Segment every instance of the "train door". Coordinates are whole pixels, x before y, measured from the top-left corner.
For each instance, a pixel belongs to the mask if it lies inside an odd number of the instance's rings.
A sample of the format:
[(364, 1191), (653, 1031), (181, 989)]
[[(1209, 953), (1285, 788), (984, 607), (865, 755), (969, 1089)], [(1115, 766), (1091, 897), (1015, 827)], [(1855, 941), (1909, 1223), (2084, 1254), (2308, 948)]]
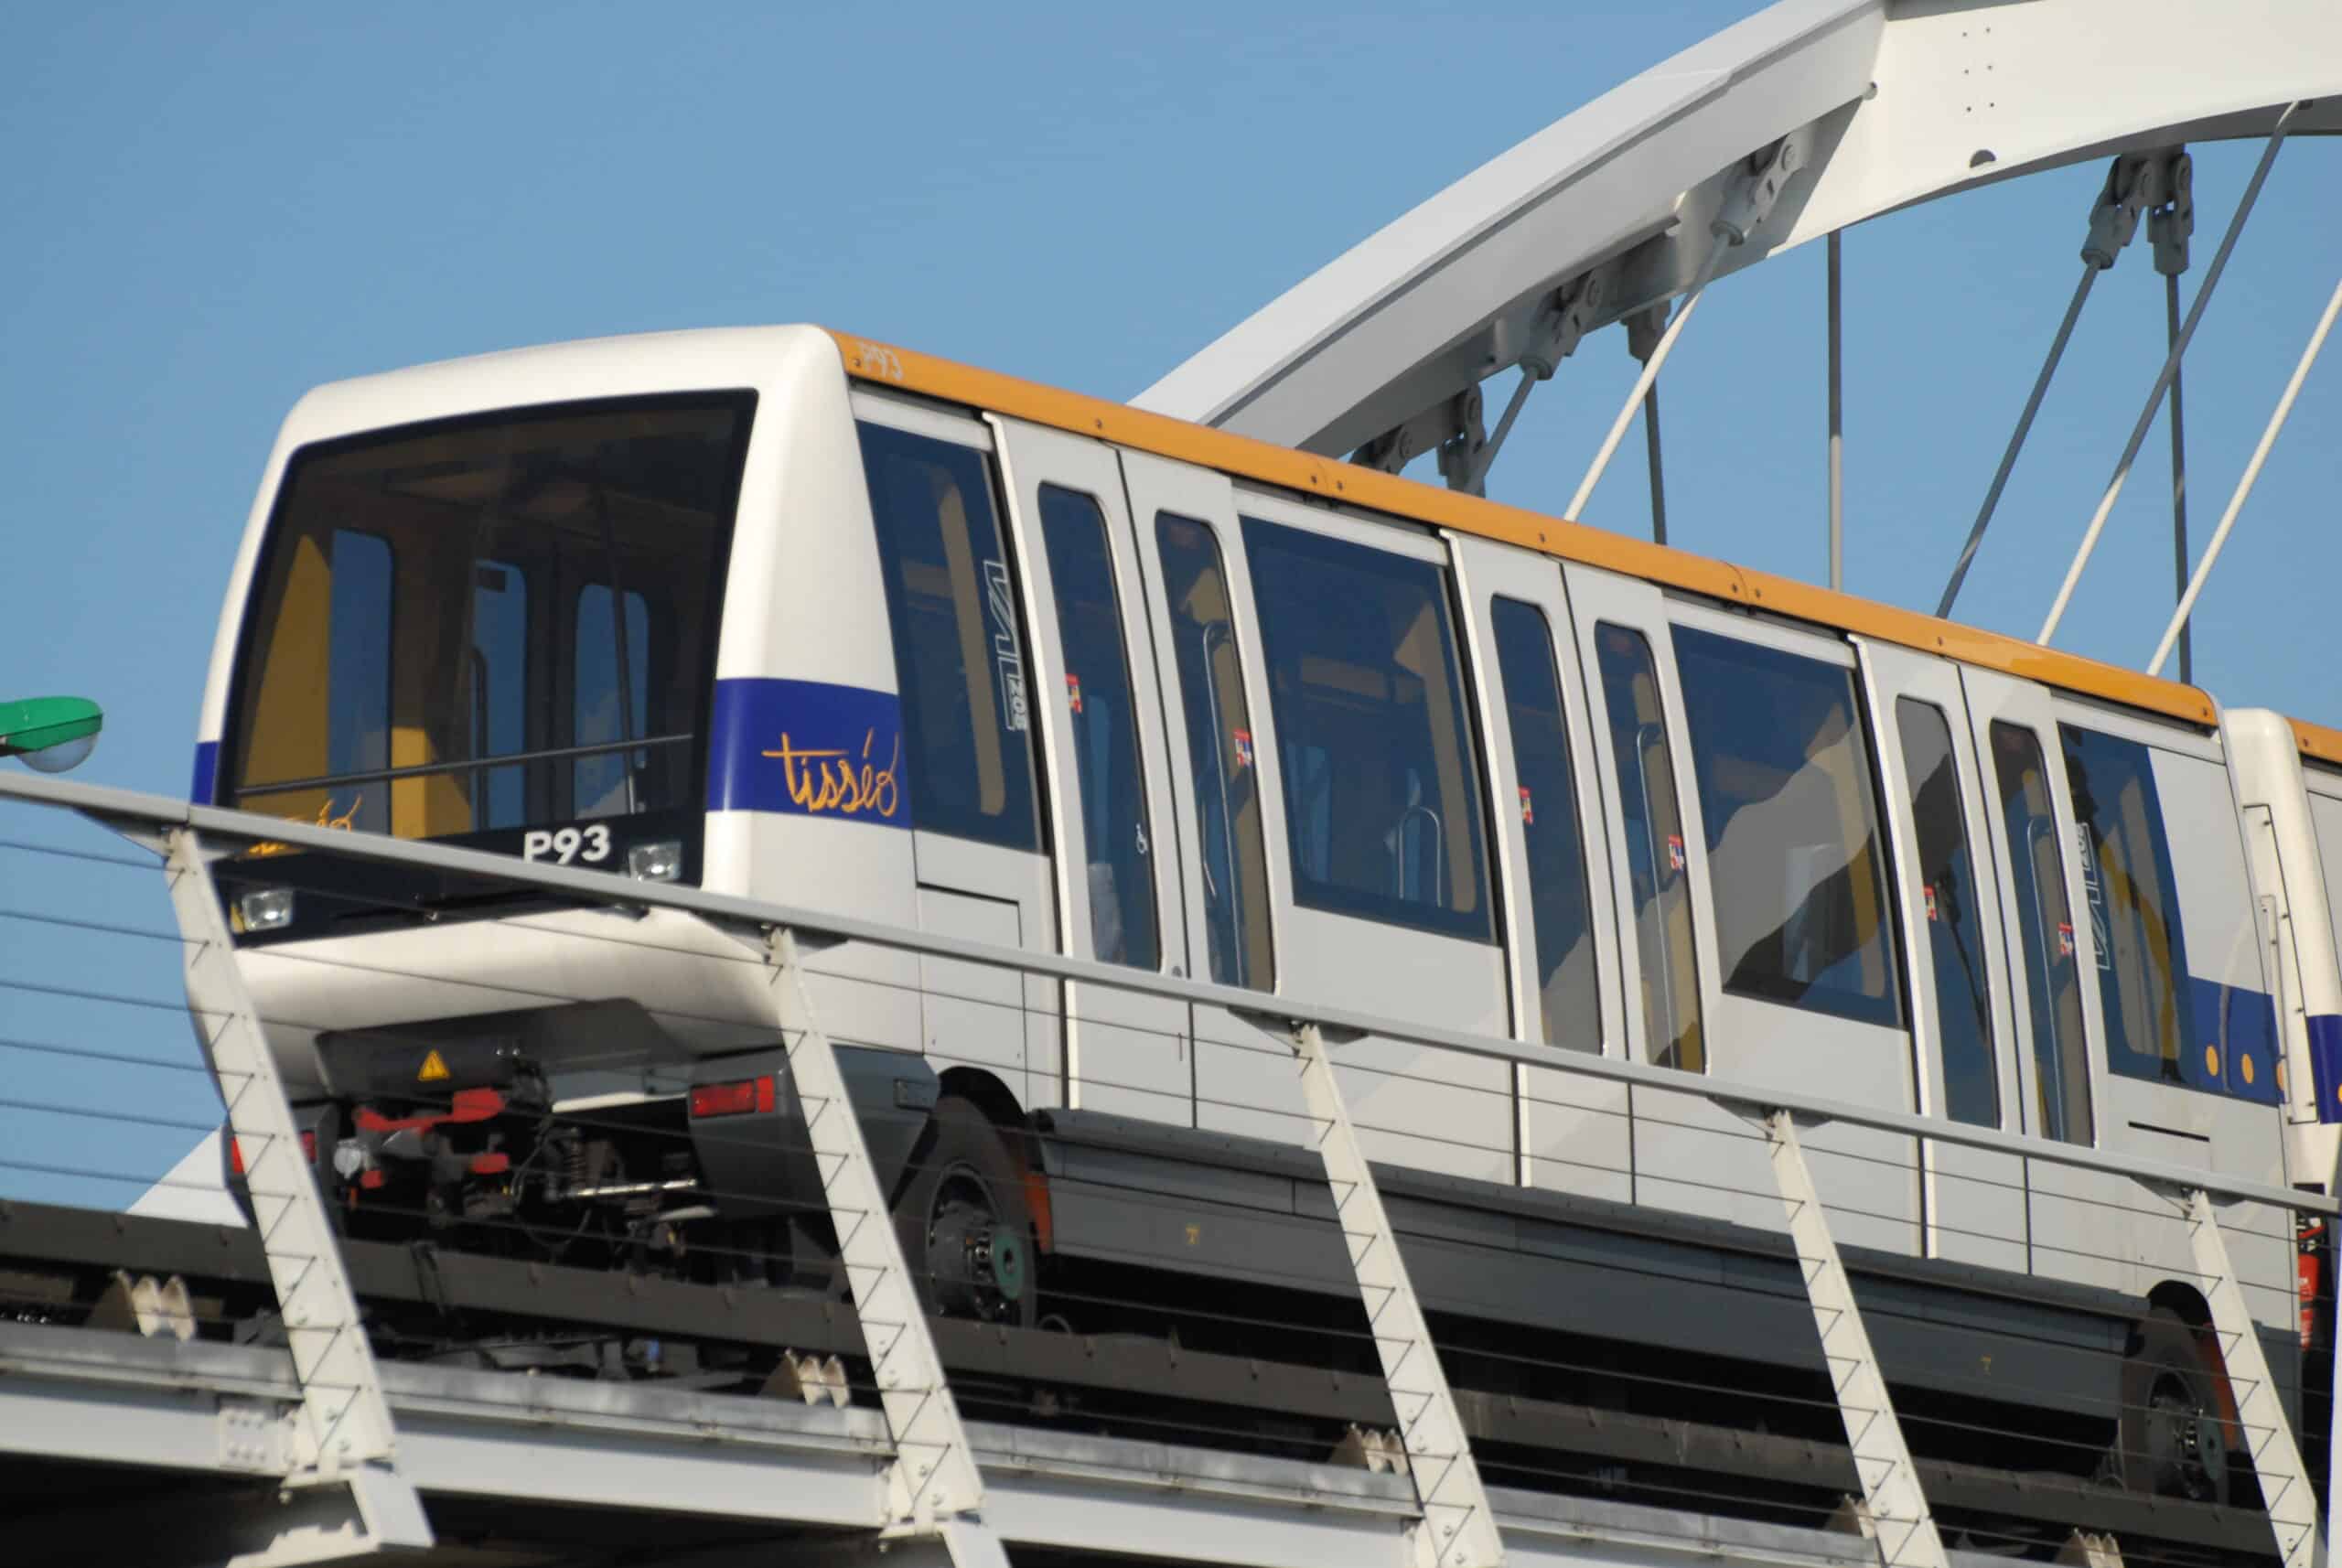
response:
[[(1276, 989), (1281, 954), (1274, 942), (1266, 793), (1254, 724), (1266, 712), (1230, 481), (1212, 471), (1125, 451), (1122, 460), (1166, 728), (1173, 833), (1155, 836), (1165, 877), (1176, 876), (1190, 970), (1197, 979), (1267, 993)], [(1188, 1010), (1197, 1127), (1301, 1144), (1312, 1138), (1289, 1047), (1228, 1009), (1198, 1005)], [(1176, 859), (1161, 846), (1176, 844)]]
[[(929, 932), (1037, 951), (1057, 951), (1058, 928), (1032, 731), (1027, 644), (999, 501), (993, 434), (983, 423), (862, 392), (854, 399), (869, 488), (901, 693), (901, 785), (909, 803), (919, 926)], [(939, 1070), (972, 1067), (999, 1077), (1024, 1105), (1054, 1104), (1058, 1095), (1055, 1004), (1045, 983), (986, 966), (929, 957), (919, 965), (924, 1047)], [(845, 757), (855, 779), (888, 777), (896, 764), (883, 757)]]
[[(1681, 601), (1668, 605), (1668, 633), (1685, 722), (1686, 814), (1701, 854), (1692, 859), (1695, 917), (1717, 961), (1702, 972), (1710, 1074), (1720, 1079), (1807, 1090), (1823, 1083), (1832, 1098), (1884, 1110), (1912, 1111), (1918, 1104), (1886, 840), (1881, 825), (1873, 745), (1853, 652), (1842, 640)], [(1820, 1125), (1803, 1137), (1841, 1240), (1914, 1253), (1919, 1249), (1919, 1187), (1915, 1140), (1856, 1126)], [(1748, 1178), (1757, 1193), (1771, 1197), (1768, 1170)]]
[[(1991, 806), (1993, 858), (2007, 944), (2014, 1044), (2021, 1060), (2018, 1129), (2034, 1137), (2098, 1147), (2100, 1090), (2092, 1043), (2100, 1036), (2096, 989), (2085, 983), (2087, 930), (2079, 929), (2080, 873), (2062, 755), (2049, 694), (2030, 682), (1963, 666), (1971, 735)], [(2029, 1267), (2036, 1273), (2129, 1292), (2140, 1288), (2135, 1266), (2144, 1194), (2124, 1178), (2027, 1161), (2026, 1195)]]
[[(2147, 721), (2070, 698), (2054, 703), (2080, 868), (2079, 928), (2100, 1015), (2102, 1079), (2100, 1145), (2173, 1165), (2200, 1165), (2227, 1176), (2280, 1186), (2284, 1179), (2278, 1065), (2282, 1057), (2267, 950), (2276, 935), (2272, 908), (2264, 913), (2251, 882), (2241, 818), (2218, 737), (2185, 726)], [(2264, 1206), (2239, 1205), (2221, 1212), (2231, 1254), (2256, 1317), (2283, 1323), (2290, 1307), (2290, 1218)], [(2186, 1231), (2155, 1201), (2131, 1197), (2147, 1217), (2135, 1228), (2145, 1285), (2193, 1274)]]
[[(1035, 714), (1045, 746), (1045, 784), (1056, 841), (1058, 934), (1067, 954), (1147, 972), (1185, 972), (1187, 945), (1179, 917), (1161, 705), (1118, 458), (1112, 447), (1047, 429), (995, 417), (1033, 636)], [(1193, 1084), (1186, 1004), (1102, 987), (1069, 983), (1064, 987), (1063, 1102), (1070, 1108), (1103, 1111), (1187, 1125), (1193, 1121)]]
[[(1943, 659), (1856, 638), (1878, 748), (1903, 926), (1907, 931), (1914, 1051), (1924, 1113), (1969, 1125), (2017, 1130), (2017, 1084), (1998, 884), (1990, 856), (1986, 789), (1979, 774), (1959, 667)], [(1928, 1255), (2023, 1272), (2026, 1267), (2024, 1161), (2014, 1155), (1934, 1143), (1925, 1149), (1923, 1171)]]
[[(1615, 924), (1609, 906), (1609, 843), (1576, 640), (1558, 567), (1548, 559), (1477, 538), (1456, 536), (1450, 541), (1462, 585), (1493, 800), (1493, 847), (1511, 941), (1508, 973), (1517, 1039), (1621, 1058), (1628, 1054)], [(1626, 1201), (1632, 1199), (1631, 1144), (1625, 1087), (1523, 1065), (1514, 1070), (1521, 1184)]]
[[(1241, 490), (1236, 498), (1267, 710), (1255, 709), (1282, 995), (1463, 1032), (1499, 1036), (1509, 1032), (1504, 949), (1489, 867), (1488, 803), (1448, 555), (1441, 542), (1412, 530), (1347, 520), (1286, 498)], [(1512, 1073), (1509, 1065), (1371, 1036), (1337, 1048), (1344, 1092), (1370, 1156), (1428, 1170), (1503, 1183), (1518, 1178)]]

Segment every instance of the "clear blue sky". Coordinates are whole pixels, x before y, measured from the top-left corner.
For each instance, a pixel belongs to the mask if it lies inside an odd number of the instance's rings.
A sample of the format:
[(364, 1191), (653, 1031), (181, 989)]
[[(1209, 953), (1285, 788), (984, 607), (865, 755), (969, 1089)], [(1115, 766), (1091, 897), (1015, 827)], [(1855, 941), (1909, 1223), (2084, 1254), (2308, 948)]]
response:
[[(416, 362), (547, 340), (694, 326), (812, 319), (1109, 397), (1124, 398), (1320, 263), (1505, 146), (1754, 6), (1678, 4), (1489, 6), (1451, 25), (1415, 7), (770, 5), (9, 6), (0, 22), (0, 435), (12, 596), (0, 639), (0, 694), (87, 693), (109, 712), (105, 744), (78, 778), (174, 794), (186, 789), (199, 688), (231, 556), (278, 420), (309, 385)], [(1892, 603), (1931, 608), (2074, 279), (2096, 164), (1902, 213), (1848, 234), (1847, 585)], [(1807, 578), (1823, 572), (1821, 246), (1721, 284), (1687, 332), (1664, 385), (1674, 542)], [(2342, 722), (2330, 671), (2342, 453), (2342, 361), (2312, 381), (2198, 614), (2197, 678), (2226, 700)], [(2098, 290), (1961, 602), (1965, 619), (2032, 635), (2164, 350), (2161, 288), (2143, 235)], [(2205, 538), (2330, 286), (2342, 244), (2335, 150), (2307, 139), (2286, 148), (2188, 363), (2194, 535)], [(2171, 601), (2165, 446), (2157, 430), (2059, 639), (2065, 647), (2136, 666), (2148, 655)], [(1622, 333), (1601, 335), (1534, 397), (1491, 482), (1499, 497), (1552, 510), (1563, 502), (1632, 378)], [(0, 1108), (1, 1193), (122, 1201), (130, 1190), (22, 1168), (50, 1165), (153, 1176), (191, 1135)], [(217, 1117), (197, 1074), (104, 1067), (0, 1048), (0, 1100), (108, 1105), (190, 1124)], [(62, 937), (0, 919), (0, 977), (174, 996), (167, 943)], [(169, 918), (153, 877), (0, 854), (0, 903), (164, 929)], [(76, 1040), (192, 1063), (180, 1019), (0, 989), (0, 1038)], [(2198, 148), (2198, 278), (2255, 149)], [(1589, 522), (1638, 532), (1648, 521), (1638, 431), (1585, 513)], [(102, 845), (96, 833), (1, 811), (0, 836)]]

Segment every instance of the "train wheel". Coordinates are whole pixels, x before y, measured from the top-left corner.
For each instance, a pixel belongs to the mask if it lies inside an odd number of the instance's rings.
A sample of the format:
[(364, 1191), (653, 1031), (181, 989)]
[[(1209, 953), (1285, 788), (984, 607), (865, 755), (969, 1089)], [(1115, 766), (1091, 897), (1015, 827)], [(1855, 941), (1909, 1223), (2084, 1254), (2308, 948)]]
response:
[(2122, 1367), (2119, 1445), (2125, 1485), (2135, 1492), (2221, 1504), (2229, 1501), (2229, 1457), (2218, 1391), (2198, 1345), (2197, 1333), (2168, 1308), (2157, 1307), (2133, 1326), (2130, 1349)]
[(897, 1202), (894, 1219), (921, 1298), (932, 1313), (1019, 1326), (1030, 1326), (1037, 1315), (1032, 1224), (1020, 1170), (998, 1130), (976, 1105), (957, 1096), (940, 1100)]

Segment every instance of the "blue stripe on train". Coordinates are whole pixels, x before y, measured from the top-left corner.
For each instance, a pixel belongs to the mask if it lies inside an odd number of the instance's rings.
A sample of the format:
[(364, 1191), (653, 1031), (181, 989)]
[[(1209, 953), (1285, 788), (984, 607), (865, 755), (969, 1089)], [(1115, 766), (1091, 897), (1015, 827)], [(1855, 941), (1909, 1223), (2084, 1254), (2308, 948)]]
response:
[(2308, 1046), (2317, 1120), (2323, 1123), (2342, 1122), (2342, 1015), (2324, 1015), (2307, 1017)]
[(2192, 977), (2188, 982), (2192, 1033), (2182, 1050), (2182, 1080), (2194, 1088), (2272, 1106), (2281, 1100), (2275, 1071), (2279, 1050), (2274, 1004), (2267, 993)]
[(199, 741), (196, 748), (189, 798), (193, 804), (209, 805), (214, 803), (219, 741)]
[(706, 807), (712, 811), (757, 811), (821, 816), (900, 828), (913, 825), (902, 756), (901, 703), (894, 693), (851, 686), (796, 680), (742, 678), (717, 681), (712, 718)]

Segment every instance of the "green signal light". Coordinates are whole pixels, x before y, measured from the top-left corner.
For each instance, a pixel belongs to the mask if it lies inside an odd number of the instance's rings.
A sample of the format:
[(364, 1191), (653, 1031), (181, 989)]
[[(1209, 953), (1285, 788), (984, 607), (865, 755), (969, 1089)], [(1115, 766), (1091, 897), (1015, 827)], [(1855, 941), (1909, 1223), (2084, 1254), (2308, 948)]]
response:
[(79, 697), (43, 697), (0, 703), (0, 757), (18, 756), (29, 767), (43, 772), (61, 773), (85, 760), (93, 749), (104, 719), (96, 703)]

